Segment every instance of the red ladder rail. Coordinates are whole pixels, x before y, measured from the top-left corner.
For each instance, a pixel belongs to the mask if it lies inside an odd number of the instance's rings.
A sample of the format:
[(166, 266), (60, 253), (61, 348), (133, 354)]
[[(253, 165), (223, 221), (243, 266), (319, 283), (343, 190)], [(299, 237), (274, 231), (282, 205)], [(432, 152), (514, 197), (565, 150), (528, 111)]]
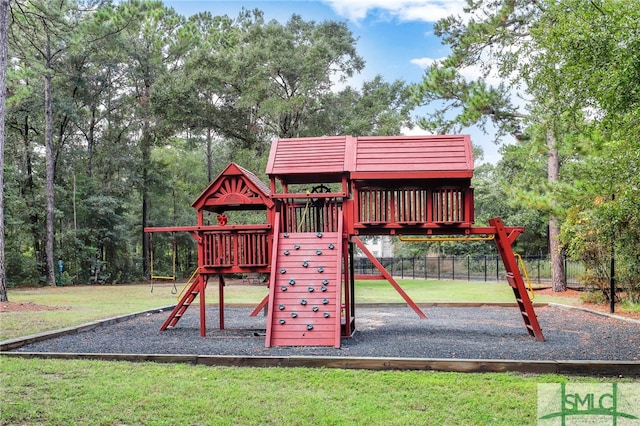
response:
[(489, 219), (489, 224), (495, 228), (495, 243), (505, 266), (506, 278), (513, 291), (526, 328), (529, 334), (534, 337), (536, 341), (544, 341), (545, 339), (537, 319), (533, 305), (528, 295), (526, 288), (525, 283), (518, 266), (517, 261), (512, 249), (512, 245), (520, 231), (514, 232), (508, 234), (501, 217)]
[[(161, 327), (160, 332), (170, 328), (174, 327), (182, 317), (188, 308), (199, 294), (203, 298), (204, 289), (206, 288), (206, 280), (200, 275), (198, 275), (191, 284), (180, 299), (179, 301)], [(202, 331), (207, 328), (201, 323), (201, 334), (202, 336)]]

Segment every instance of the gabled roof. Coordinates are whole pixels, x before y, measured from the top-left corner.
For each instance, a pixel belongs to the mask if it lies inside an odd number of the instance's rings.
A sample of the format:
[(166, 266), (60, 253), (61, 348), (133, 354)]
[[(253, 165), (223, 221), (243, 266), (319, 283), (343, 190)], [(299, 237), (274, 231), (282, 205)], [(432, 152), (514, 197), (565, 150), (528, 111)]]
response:
[(273, 206), (273, 202), (270, 197), (270, 191), (267, 185), (251, 172), (234, 163), (230, 163), (209, 185), (191, 205), (198, 211), (203, 210), (218, 211), (248, 209), (261, 209)]
[(277, 139), (272, 144), (266, 172), (270, 177), (275, 176), (289, 183), (332, 182), (339, 182), (347, 167), (346, 163), (349, 157), (347, 153), (348, 141), (352, 137), (342, 136), (333, 136), (329, 137)]
[(299, 183), (329, 181), (339, 181), (344, 174), (350, 174), (352, 179), (399, 179), (444, 178), (471, 178), (474, 168), (471, 142), (469, 135), (424, 135), (420, 136), (340, 136), (311, 138), (279, 139), (273, 142), (266, 171), (268, 175), (292, 183)]
[(474, 166), (470, 137), (466, 135), (423, 135), (421, 136), (395, 136), (357, 137), (353, 164), (350, 170), (352, 179), (372, 178), (381, 179), (414, 178), (472, 178)]

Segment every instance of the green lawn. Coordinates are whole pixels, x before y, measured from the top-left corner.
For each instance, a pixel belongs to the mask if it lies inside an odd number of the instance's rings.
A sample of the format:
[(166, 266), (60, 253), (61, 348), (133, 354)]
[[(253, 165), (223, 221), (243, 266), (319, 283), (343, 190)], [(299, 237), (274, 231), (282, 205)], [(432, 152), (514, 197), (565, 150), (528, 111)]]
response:
[(97, 425), (403, 425), (419, 424), (440, 425), (536, 425), (537, 383), (608, 381), (613, 380), (546, 375), (526, 375), (506, 373), (475, 374), (417, 371), (372, 371), (358, 370), (285, 368), (243, 368), (98, 361), (14, 359), (0, 357), (0, 382), (2, 386), (2, 402), (0, 424)]
[[(432, 424), (437, 425), (477, 425), (490, 424), (519, 425), (536, 424), (536, 392), (538, 383), (570, 381), (630, 381), (626, 379), (572, 377), (502, 373), (470, 374), (421, 371), (370, 371), (358, 370), (285, 368), (235, 368), (143, 363), (71, 360), (21, 359), (0, 356), (0, 425), (203, 425), (326, 425), (374, 424), (381, 425)], [(59, 308), (51, 311), (1, 313), (1, 340), (176, 303), (170, 285), (164, 284), (150, 292), (150, 287), (142, 285), (68, 287), (18, 290), (10, 288), (9, 297), (12, 302), (30, 303)], [(513, 296), (507, 284), (422, 281), (405, 280), (400, 283), (417, 302), (512, 302)], [(356, 301), (372, 303), (403, 301), (386, 282), (364, 281), (357, 283)], [(257, 304), (267, 292), (264, 286), (229, 285), (225, 289), (227, 302)], [(207, 301), (214, 303), (217, 297), (217, 287), (210, 286)]]

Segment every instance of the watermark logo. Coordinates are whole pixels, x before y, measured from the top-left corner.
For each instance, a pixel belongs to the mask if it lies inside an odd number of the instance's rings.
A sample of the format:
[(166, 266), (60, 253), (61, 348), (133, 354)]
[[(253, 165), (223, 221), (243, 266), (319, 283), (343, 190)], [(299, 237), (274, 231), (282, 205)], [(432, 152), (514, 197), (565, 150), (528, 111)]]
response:
[(640, 426), (640, 384), (634, 383), (562, 383), (558, 384), (538, 384), (538, 425), (560, 425), (564, 426), (583, 425), (612, 425), (616, 426), (633, 425)]

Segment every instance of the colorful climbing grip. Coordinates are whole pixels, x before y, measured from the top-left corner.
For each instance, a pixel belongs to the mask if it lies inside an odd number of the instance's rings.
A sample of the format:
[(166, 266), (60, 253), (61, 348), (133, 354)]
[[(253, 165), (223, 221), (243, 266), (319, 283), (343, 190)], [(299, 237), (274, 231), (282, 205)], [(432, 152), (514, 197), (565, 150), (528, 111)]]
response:
[(317, 312), (319, 310), (318, 306), (313, 306), (312, 309), (313, 312)]
[(322, 303), (326, 305), (327, 304), (329, 303), (329, 299), (325, 298), (326, 299), (323, 299)]
[(330, 243), (328, 246), (329, 249), (333, 250), (335, 246), (333, 245), (335, 244)]
[(289, 281), (289, 285), (293, 286), (294, 284), (295, 286), (295, 281), (294, 279), (290, 279)]
[(316, 270), (320, 273), (324, 272), (324, 268), (322, 267), (320, 267)]
[(322, 255), (322, 251), (320, 250), (316, 250), (316, 255)]
[(324, 312), (323, 314), (324, 318), (329, 318), (330, 316), (329, 312)]
[(279, 310), (283, 310), (285, 309), (285, 305), (281, 304), (279, 306)]
[(303, 261), (302, 266), (305, 268), (307, 268), (309, 265), (307, 261)]
[(280, 273), (283, 274), (287, 273), (286, 272), (286, 269), (282, 268), (281, 270), (280, 268)]
[(284, 250), (284, 255), (287, 256), (291, 253), (290, 252), (289, 250)]
[(300, 304), (304, 306), (304, 305), (308, 304), (307, 303), (306, 299), (302, 299), (300, 302)]
[(311, 330), (313, 329), (313, 325), (311, 324), (307, 324), (307, 330)]
[(284, 234), (283, 232), (283, 237), (286, 238), (290, 237), (289, 236), (289, 235), (286, 231)]
[(326, 292), (327, 291), (327, 287), (325, 286), (321, 286), (321, 290), (322, 292)]
[(296, 312), (292, 312), (291, 315), (292, 318), (296, 318), (297, 317), (297, 313)]
[(314, 290), (314, 288), (310, 286), (309, 288), (308, 286), (308, 291), (311, 292), (315, 291)]
[(301, 247), (297, 244), (295, 244), (294, 247), (295, 250), (299, 250), (300, 248)]
[(283, 319), (280, 319), (279, 322), (282, 326), (283, 325), (287, 322)]
[(322, 232), (319, 232), (315, 235), (319, 238), (322, 238), (323, 235)]
[(322, 282), (323, 285), (328, 285), (329, 283), (330, 282), (326, 279), (325, 278)]
[(281, 289), (283, 292), (286, 291), (287, 291), (287, 287), (286, 286), (282, 286)]

